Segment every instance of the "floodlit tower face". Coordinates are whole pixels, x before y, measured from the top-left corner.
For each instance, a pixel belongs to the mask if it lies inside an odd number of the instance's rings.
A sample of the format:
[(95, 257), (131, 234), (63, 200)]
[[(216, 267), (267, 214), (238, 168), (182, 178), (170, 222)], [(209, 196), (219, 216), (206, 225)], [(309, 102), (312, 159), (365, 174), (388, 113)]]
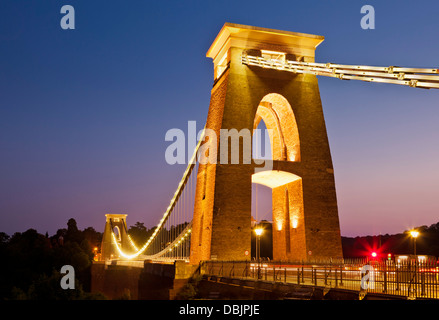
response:
[[(272, 185), (273, 205), (273, 259), (297, 259), (342, 258), (342, 253), (333, 169), (316, 75), (299, 74), (243, 65), (242, 56), (246, 54), (271, 58), (313, 62), (316, 47), (323, 41), (323, 37), (311, 35), (231, 24), (226, 23), (206, 54), (214, 61), (214, 82), (206, 127), (214, 131), (218, 138), (217, 163), (200, 164), (198, 173), (191, 243), (191, 263), (197, 263), (202, 260), (216, 259), (221, 260), (248, 260), (251, 244), (251, 182), (260, 183), (260, 179), (266, 179)], [(219, 130), (246, 129), (253, 131), (262, 119), (270, 131), (273, 161), (269, 172), (258, 176), (262, 166), (254, 162), (233, 164), (220, 162), (222, 140)], [(239, 159), (244, 160), (242, 140)], [(228, 158), (233, 158), (228, 149)]]

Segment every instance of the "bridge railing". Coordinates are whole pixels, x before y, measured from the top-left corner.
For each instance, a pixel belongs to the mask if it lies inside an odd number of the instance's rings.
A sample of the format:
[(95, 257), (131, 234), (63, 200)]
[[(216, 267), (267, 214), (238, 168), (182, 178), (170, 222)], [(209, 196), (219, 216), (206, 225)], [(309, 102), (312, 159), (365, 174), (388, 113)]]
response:
[(302, 285), (319, 286), (329, 288), (339, 288), (353, 290), (360, 292), (367, 292), (401, 296), (409, 298), (420, 298), (439, 299), (439, 269), (435, 261), (416, 261), (372, 260), (356, 260), (305, 262), (299, 261), (295, 262), (277, 261), (219, 261), (213, 260), (204, 262), (203, 268), (204, 274), (213, 276), (246, 279), (256, 279), (275, 282), (284, 282)]

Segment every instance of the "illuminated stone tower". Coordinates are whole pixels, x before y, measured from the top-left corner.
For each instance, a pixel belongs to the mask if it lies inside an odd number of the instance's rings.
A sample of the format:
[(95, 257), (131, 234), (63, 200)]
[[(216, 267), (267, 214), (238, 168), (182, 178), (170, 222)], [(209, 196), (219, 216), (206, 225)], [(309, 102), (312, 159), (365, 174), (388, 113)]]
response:
[[(243, 63), (243, 56), (249, 55), (284, 60), (314, 62), (315, 49), (325, 38), (319, 36), (225, 23), (207, 53), (214, 63), (214, 81), (206, 127), (213, 130), (220, 138), (220, 129), (254, 130), (262, 119), (271, 131), (270, 137), (273, 161), (269, 170), (255, 170), (260, 167), (254, 161), (250, 163), (228, 164), (220, 163), (220, 149), (222, 138), (218, 139), (218, 163), (200, 164), (198, 172), (191, 242), (191, 263), (212, 259), (225, 260), (244, 260), (250, 258), (251, 236), (251, 201), (252, 183), (258, 183), (272, 188), (273, 214), (273, 259), (278, 260), (303, 260), (342, 257), (342, 251), (333, 168), (318, 85), (316, 76), (308, 74), (298, 74), (249, 66)], [(240, 140), (240, 159), (244, 159), (242, 148), (244, 141)]]
[(126, 221), (127, 214), (106, 214), (106, 222), (102, 240), (101, 245), (101, 259), (105, 260), (119, 257), (119, 254), (114, 246), (112, 236), (112, 232), (114, 232), (117, 242), (121, 245), (123, 250), (125, 251), (130, 249), (128, 236), (127, 232), (127, 228)]

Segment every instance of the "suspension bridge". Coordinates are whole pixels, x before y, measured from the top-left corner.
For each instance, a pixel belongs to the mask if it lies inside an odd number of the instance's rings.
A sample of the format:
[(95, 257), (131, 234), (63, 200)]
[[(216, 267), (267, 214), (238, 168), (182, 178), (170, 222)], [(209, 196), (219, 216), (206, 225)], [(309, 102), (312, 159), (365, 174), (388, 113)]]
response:
[[(205, 128), (173, 196), (151, 236), (142, 243), (134, 243), (128, 233), (125, 215), (108, 214), (101, 249), (101, 259), (105, 261), (141, 261), (171, 262), (183, 260), (192, 265), (205, 261), (250, 261), (251, 241), (251, 184), (261, 184), (272, 188), (273, 240), (273, 260), (286, 261), (343, 260), (334, 177), (334, 173), (318, 86), (317, 76), (333, 77), (342, 80), (354, 80), (407, 86), (412, 88), (439, 89), (439, 70), (435, 68), (417, 68), (393, 66), (365, 66), (315, 62), (315, 49), (325, 38), (321, 36), (226, 23), (217, 36), (207, 53), (214, 63), (214, 79), (209, 110)], [(256, 159), (244, 164), (245, 137), (238, 135), (238, 162), (219, 163), (220, 143), (233, 142), (234, 137), (220, 138), (221, 130), (255, 130), (262, 119), (270, 131), (272, 159), (261, 162)], [(206, 150), (215, 161), (203, 162), (199, 159), (206, 155)], [(229, 148), (227, 156), (229, 160), (234, 157)]]

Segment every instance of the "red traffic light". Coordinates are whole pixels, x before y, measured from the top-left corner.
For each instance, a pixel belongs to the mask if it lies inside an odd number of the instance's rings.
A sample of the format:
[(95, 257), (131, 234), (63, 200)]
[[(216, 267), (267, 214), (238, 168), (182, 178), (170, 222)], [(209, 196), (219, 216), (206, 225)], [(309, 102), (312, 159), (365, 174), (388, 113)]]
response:
[(375, 258), (377, 257), (377, 253), (375, 251), (371, 253), (371, 255), (374, 259)]

